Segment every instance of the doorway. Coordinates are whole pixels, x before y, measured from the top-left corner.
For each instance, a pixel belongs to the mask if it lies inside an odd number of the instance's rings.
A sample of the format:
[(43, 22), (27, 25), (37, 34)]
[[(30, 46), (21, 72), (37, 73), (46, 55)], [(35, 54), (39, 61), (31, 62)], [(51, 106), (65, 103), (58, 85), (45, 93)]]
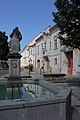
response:
[(72, 75), (73, 65), (73, 51), (70, 51), (66, 53), (67, 59), (68, 60), (67, 71), (68, 75)]

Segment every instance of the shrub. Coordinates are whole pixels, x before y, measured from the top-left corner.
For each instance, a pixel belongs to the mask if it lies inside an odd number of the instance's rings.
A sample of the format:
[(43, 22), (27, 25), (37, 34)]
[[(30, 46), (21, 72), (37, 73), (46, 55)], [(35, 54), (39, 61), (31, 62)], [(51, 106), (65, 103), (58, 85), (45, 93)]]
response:
[(31, 71), (33, 71), (34, 68), (33, 64), (30, 64), (26, 67)]

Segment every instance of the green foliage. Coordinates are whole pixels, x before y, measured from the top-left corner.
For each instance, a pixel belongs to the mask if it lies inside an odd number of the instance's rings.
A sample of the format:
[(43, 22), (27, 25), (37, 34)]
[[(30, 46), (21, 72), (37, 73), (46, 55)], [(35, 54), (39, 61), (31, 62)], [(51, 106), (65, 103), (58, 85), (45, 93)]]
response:
[(34, 66), (32, 65), (34, 64), (30, 64), (26, 67), (31, 71), (33, 71)]
[[(68, 46), (73, 47), (71, 48), (76, 48), (80, 49), (80, 0), (56, 0), (56, 2), (54, 3), (57, 9), (57, 12), (55, 13), (53, 12), (54, 19), (53, 20), (56, 24), (57, 22), (57, 26), (60, 28), (59, 37), (60, 39), (62, 44)], [(64, 35), (65, 33), (67, 37), (62, 36)]]
[(4, 35), (7, 33), (0, 31), (0, 60), (7, 60), (7, 56), (9, 51), (8, 42), (7, 43), (8, 37), (9, 36)]

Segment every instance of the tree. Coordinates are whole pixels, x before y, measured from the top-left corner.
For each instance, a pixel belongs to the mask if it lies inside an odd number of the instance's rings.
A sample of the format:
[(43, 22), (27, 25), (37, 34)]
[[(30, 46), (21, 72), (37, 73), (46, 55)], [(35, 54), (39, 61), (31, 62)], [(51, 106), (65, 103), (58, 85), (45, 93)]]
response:
[(33, 71), (34, 68), (33, 64), (30, 64), (26, 67), (31, 71)]
[(7, 40), (8, 40), (8, 36), (4, 35), (7, 33), (0, 31), (0, 60), (7, 60), (7, 56), (9, 51), (9, 48)]
[[(57, 10), (56, 14), (55, 12), (52, 13), (54, 17), (53, 21), (56, 23), (60, 30), (59, 34), (59, 38), (62, 44), (68, 46), (73, 47), (71, 48), (76, 48), (80, 49), (80, 0), (56, 0), (56, 2), (54, 3), (57, 9)], [(64, 33), (66, 36), (67, 37), (64, 37)]]

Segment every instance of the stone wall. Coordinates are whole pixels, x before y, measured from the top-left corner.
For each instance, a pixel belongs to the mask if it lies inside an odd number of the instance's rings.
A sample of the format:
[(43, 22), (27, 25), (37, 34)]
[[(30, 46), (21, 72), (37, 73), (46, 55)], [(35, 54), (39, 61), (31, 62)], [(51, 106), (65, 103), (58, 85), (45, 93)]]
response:
[(38, 98), (33, 99), (29, 100), (30, 99), (26, 100), (14, 100), (0, 101), (0, 120), (70, 120), (71, 118), (71, 91), (68, 89), (63, 89), (65, 90), (61, 90), (59, 94), (55, 95), (54, 97)]

